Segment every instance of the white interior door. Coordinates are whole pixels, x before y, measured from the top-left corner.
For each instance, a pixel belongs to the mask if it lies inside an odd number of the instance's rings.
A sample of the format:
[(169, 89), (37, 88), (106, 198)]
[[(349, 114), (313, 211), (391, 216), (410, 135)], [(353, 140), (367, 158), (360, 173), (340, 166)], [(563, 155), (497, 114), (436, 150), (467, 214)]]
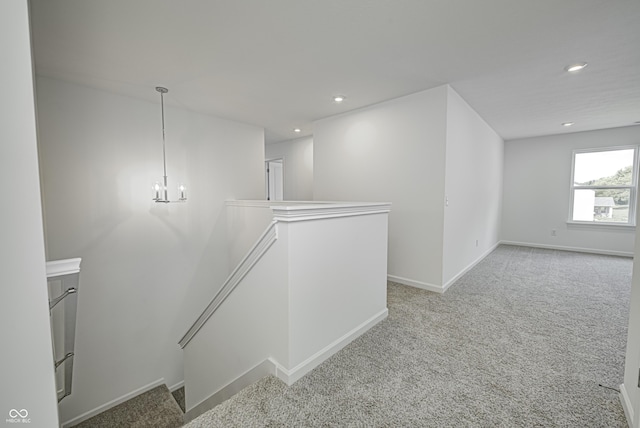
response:
[(283, 200), (283, 159), (275, 159), (273, 160), (269, 160), (265, 162), (266, 166), (266, 196), (267, 200), (279, 201)]

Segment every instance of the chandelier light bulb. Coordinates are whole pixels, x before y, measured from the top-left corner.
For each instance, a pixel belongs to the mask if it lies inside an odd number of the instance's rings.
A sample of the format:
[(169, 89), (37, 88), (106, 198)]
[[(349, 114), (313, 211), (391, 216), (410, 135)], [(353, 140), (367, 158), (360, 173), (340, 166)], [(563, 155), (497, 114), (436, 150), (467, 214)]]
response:
[(161, 186), (159, 182), (155, 182), (152, 188), (154, 192), (154, 196), (153, 200), (159, 200), (160, 198), (160, 194)]

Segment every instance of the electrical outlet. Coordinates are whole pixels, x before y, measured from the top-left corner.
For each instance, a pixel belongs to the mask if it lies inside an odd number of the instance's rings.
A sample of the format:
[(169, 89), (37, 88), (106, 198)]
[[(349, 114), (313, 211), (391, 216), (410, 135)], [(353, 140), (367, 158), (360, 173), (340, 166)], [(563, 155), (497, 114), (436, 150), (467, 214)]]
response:
[(479, 244), (479, 240), (478, 241), (477, 239), (475, 244), (477, 248)]
[(552, 229), (551, 232), (551, 236), (556, 237), (554, 236), (558, 236), (557, 235), (556, 229)]

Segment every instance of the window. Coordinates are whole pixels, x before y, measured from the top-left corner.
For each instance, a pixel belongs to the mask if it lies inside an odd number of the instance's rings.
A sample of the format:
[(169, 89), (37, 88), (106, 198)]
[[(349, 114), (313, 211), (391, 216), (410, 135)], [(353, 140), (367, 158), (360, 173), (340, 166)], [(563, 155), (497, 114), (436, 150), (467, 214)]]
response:
[(611, 224), (622, 225), (635, 225), (635, 203), (637, 184), (637, 147), (632, 147), (615, 148), (575, 151), (573, 155), (573, 166), (571, 188), (571, 211), (569, 216), (570, 222)]

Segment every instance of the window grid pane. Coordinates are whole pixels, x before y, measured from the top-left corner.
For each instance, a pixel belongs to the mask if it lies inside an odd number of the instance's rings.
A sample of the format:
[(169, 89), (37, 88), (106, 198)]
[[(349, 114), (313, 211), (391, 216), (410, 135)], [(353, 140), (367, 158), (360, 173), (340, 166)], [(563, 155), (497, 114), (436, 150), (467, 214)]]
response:
[(625, 224), (629, 222), (629, 214), (631, 191), (628, 189), (617, 190), (607, 189), (576, 189), (574, 192), (573, 221), (581, 221), (619, 223)]
[(626, 149), (624, 150), (617, 150), (596, 152), (580, 153), (575, 153), (574, 180), (574, 185), (593, 185), (597, 186), (610, 185), (632, 185), (632, 177), (634, 157), (634, 149)]

